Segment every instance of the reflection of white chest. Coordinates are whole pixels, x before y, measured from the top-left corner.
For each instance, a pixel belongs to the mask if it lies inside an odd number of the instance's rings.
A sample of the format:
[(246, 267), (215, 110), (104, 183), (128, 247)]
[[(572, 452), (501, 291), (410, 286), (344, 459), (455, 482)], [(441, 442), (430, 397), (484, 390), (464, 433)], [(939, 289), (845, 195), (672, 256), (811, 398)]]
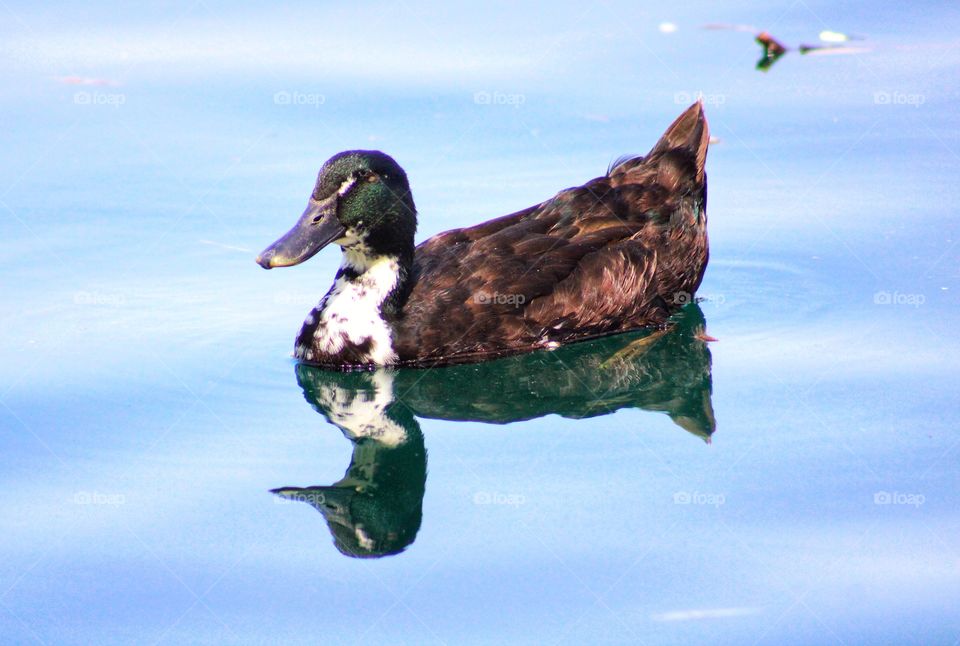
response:
[(314, 334), (314, 347), (321, 352), (332, 355), (339, 353), (346, 347), (369, 344), (368, 361), (382, 365), (392, 363), (397, 358), (392, 346), (392, 337), (389, 325), (383, 320), (380, 308), (386, 298), (397, 286), (399, 278), (399, 266), (395, 258), (381, 257), (369, 262), (348, 256), (344, 260), (344, 266), (363, 273), (352, 281), (344, 277), (338, 278), (331, 290), (319, 306), (319, 322)]
[(373, 392), (362, 388), (353, 389), (324, 385), (318, 390), (318, 402), (332, 423), (339, 427), (349, 439), (355, 442), (365, 438), (374, 439), (378, 444), (393, 447), (400, 446), (409, 439), (405, 428), (388, 417), (387, 408), (394, 403), (393, 374), (379, 370), (370, 374), (370, 382), (373, 387)]

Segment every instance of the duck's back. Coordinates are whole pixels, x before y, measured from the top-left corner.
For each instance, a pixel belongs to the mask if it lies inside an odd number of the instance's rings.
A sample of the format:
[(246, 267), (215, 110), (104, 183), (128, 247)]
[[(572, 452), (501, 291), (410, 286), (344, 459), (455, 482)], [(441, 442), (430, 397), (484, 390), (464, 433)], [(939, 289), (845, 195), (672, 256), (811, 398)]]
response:
[(691, 299), (701, 280), (707, 262), (705, 157), (709, 133), (699, 103), (678, 118), (648, 155), (615, 162), (607, 175), (564, 191), (540, 205), (469, 228), (446, 231), (417, 246), (414, 259), (414, 284), (399, 317), (392, 322), (395, 349), (401, 363), (459, 362), (508, 354), (664, 323), (669, 315)]

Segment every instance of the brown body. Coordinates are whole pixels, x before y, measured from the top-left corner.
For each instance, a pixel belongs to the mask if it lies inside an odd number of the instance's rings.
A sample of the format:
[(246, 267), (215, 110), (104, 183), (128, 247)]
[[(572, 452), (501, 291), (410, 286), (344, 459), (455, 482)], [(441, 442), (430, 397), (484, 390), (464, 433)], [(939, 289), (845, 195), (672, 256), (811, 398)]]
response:
[(613, 166), (608, 175), (562, 192), (542, 204), (473, 227), (442, 232), (418, 246), (414, 254), (411, 291), (399, 312), (387, 319), (393, 334), (393, 347), (401, 364), (430, 364), (480, 360), (660, 324), (691, 299), (701, 281), (708, 259), (705, 160), (709, 134), (699, 102), (679, 117), (647, 156), (626, 159)]

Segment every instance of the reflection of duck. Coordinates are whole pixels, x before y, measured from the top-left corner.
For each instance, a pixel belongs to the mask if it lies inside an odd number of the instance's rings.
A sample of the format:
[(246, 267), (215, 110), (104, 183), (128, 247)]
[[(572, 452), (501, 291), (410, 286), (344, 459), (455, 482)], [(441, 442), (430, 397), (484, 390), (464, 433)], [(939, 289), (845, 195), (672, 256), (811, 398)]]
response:
[(323, 373), (298, 365), (297, 376), (307, 401), (330, 422), (340, 428), (355, 447), (345, 477), (330, 486), (286, 487), (273, 492), (287, 499), (309, 502), (324, 515), (338, 549), (350, 557), (375, 557), (398, 553), (412, 542), (420, 526), (426, 475), (426, 454), (423, 435), (410, 410), (394, 400), (392, 374), (385, 372)]
[(608, 337), (544, 352), (514, 356), (487, 363), (453, 366), (425, 371), (379, 369), (374, 372), (330, 372), (300, 364), (295, 371), (307, 401), (355, 445), (346, 476), (331, 486), (285, 487), (273, 491), (286, 498), (308, 502), (324, 515), (338, 549), (346, 555), (363, 557), (397, 554), (413, 541), (421, 523), (427, 459), (423, 435), (415, 417), (495, 423), (500, 424), (554, 414), (570, 418), (592, 417), (631, 407), (667, 413), (680, 427), (708, 441), (715, 428), (711, 399), (711, 355), (704, 341), (704, 316), (697, 305), (687, 305), (666, 330)]
[(705, 163), (709, 134), (701, 103), (696, 103), (676, 119), (646, 157), (622, 157), (603, 176), (562, 192), (540, 204), (469, 228), (444, 231), (415, 248), (416, 211), (405, 172), (392, 158), (379, 151), (345, 151), (325, 162), (306, 210), (294, 228), (261, 253), (257, 260), (265, 269), (302, 263), (331, 242), (343, 247), (343, 260), (333, 286), (305, 321), (295, 344), (295, 356), (303, 362), (335, 368), (386, 365), (433, 365), (483, 360), (664, 323), (699, 287), (707, 262)]

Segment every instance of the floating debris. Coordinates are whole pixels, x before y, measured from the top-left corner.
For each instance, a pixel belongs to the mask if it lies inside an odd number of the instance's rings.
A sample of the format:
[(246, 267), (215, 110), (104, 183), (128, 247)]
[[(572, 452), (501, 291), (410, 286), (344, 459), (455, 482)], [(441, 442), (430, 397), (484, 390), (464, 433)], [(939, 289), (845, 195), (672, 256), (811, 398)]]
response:
[(838, 32), (828, 30), (820, 31), (819, 37), (820, 41), (828, 43), (838, 43), (847, 42), (851, 40), (862, 40), (865, 38), (861, 36), (854, 36)]
[(872, 51), (868, 47), (859, 47), (832, 45), (799, 45), (798, 50), (801, 54), (818, 55), (838, 55), (862, 53)]
[(755, 40), (764, 49), (760, 59), (757, 64), (757, 69), (761, 71), (766, 71), (789, 50), (771, 36), (768, 32), (764, 31), (756, 36)]
[[(777, 41), (768, 31), (759, 31), (749, 25), (721, 23), (708, 23), (701, 28), (708, 30), (724, 30), (755, 33), (755, 41), (763, 48), (761, 56), (757, 63), (756, 68), (760, 71), (767, 71), (785, 54), (792, 49)], [(821, 42), (827, 44), (801, 44), (796, 49), (801, 55), (823, 55), (856, 54), (872, 51), (869, 47), (856, 47), (837, 44), (857, 40), (864, 40), (863, 36), (856, 36), (829, 30), (820, 31), (819, 37)]]

